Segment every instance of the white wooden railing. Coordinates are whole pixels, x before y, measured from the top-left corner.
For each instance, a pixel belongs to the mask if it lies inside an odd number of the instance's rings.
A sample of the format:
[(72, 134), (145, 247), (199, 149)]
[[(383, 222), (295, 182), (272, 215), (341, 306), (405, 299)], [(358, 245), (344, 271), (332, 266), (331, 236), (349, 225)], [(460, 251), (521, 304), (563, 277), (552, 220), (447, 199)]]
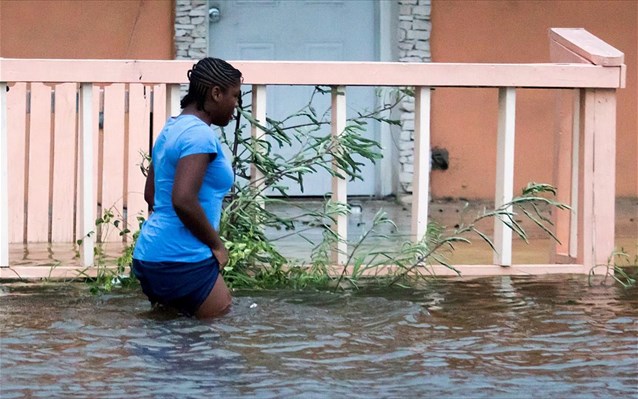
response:
[[(9, 266), (8, 243), (37, 242), (70, 242), (83, 237), (82, 254), (84, 265), (92, 265), (94, 242), (87, 234), (94, 230), (99, 204), (114, 204), (122, 215), (127, 208), (128, 224), (135, 223), (135, 217), (146, 210), (142, 194), (144, 183), (139, 168), (139, 150), (148, 151), (153, 138), (160, 130), (167, 116), (179, 114), (179, 85), (186, 82), (186, 73), (193, 61), (50, 60), (0, 59), (0, 266)], [(572, 205), (573, 211), (557, 218), (557, 233), (564, 245), (556, 248), (555, 262), (572, 263), (559, 270), (577, 273), (605, 261), (613, 249), (614, 235), (615, 163), (615, 134), (616, 90), (625, 86), (625, 67), (622, 53), (582, 29), (551, 29), (550, 34), (551, 63), (526, 64), (403, 63), (355, 62), (297, 62), (231, 61), (244, 74), (244, 83), (253, 86), (252, 111), (258, 121), (265, 121), (268, 85), (332, 85), (332, 135), (339, 135), (346, 125), (345, 86), (407, 86), (415, 88), (415, 140), (412, 218), (412, 236), (421, 239), (427, 227), (428, 207), (431, 88), (440, 87), (482, 87), (499, 89), (499, 107), (495, 206), (511, 201), (513, 195), (516, 92), (522, 89), (571, 89), (567, 107), (573, 107), (570, 119), (562, 122), (574, 133), (561, 140), (561, 146), (570, 150), (559, 161), (556, 183), (571, 190), (560, 190), (561, 200)], [(512, 264), (512, 232), (496, 221), (494, 240), (497, 249), (493, 264), (481, 269), (495, 272)], [(335, 201), (347, 202), (346, 181), (334, 177), (332, 197)], [(334, 226), (341, 237), (347, 237), (347, 219), (342, 215)], [(343, 246), (335, 254), (335, 264), (343, 264), (346, 250)], [(531, 265), (531, 272), (553, 265)], [(260, 130), (253, 126), (252, 136), (260, 136)], [(100, 111), (104, 111), (103, 125), (99, 120)]]

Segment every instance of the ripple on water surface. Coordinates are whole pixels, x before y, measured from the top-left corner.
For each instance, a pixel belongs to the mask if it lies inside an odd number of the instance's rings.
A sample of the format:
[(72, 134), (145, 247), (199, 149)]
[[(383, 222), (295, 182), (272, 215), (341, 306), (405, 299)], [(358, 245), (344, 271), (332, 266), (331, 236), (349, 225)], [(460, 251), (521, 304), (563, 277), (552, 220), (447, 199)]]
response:
[(219, 320), (203, 322), (166, 313), (152, 313), (143, 295), (135, 289), (95, 298), (83, 285), (9, 285), (4, 287), (1, 300), (1, 398), (59, 397), (70, 398), (105, 398), (210, 397), (320, 397), (379, 398), (431, 396), (454, 398), (462, 396), (484, 398), (537, 397), (638, 397), (638, 289), (610, 285), (589, 287), (585, 277), (546, 278), (490, 278), (465, 281), (445, 280), (420, 289), (364, 290), (355, 293), (297, 292), (237, 292), (232, 312)]

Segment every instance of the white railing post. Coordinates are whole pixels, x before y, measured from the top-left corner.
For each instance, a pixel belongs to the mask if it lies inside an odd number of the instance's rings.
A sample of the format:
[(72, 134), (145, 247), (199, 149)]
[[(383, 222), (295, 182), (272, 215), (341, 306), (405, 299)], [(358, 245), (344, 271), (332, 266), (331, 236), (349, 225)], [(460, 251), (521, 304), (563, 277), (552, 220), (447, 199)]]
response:
[(166, 116), (167, 119), (172, 116), (176, 116), (180, 114), (181, 110), (180, 103), (181, 88), (179, 84), (168, 84), (167, 87), (167, 93)]
[(0, 267), (9, 267), (9, 223), (8, 219), (9, 215), (8, 208), (8, 152), (7, 105), (7, 84), (3, 82), (0, 85)]
[(94, 166), (93, 125), (92, 119), (93, 105), (92, 90), (93, 88), (91, 83), (81, 83), (80, 102), (80, 108), (81, 128), (80, 132), (81, 144), (80, 180), (81, 188), (81, 199), (79, 216), (81, 219), (82, 232), (81, 261), (84, 267), (93, 266), (94, 262), (95, 218), (94, 177), (93, 164)]
[(578, 254), (578, 224), (579, 194), (580, 142), (580, 90), (574, 90), (572, 113), (572, 138), (571, 159), (572, 163), (571, 170), (571, 185), (570, 222), (568, 248), (568, 254), (571, 259), (576, 259)]
[(150, 137), (150, 95), (145, 87), (141, 84), (129, 84), (129, 91), (128, 116), (128, 146), (127, 185), (126, 189), (127, 197), (127, 228), (131, 231), (136, 231), (139, 227), (138, 216), (147, 217), (147, 205), (144, 199), (143, 193), (146, 179), (139, 166), (143, 165), (145, 162), (140, 151), (146, 155), (150, 155), (149, 147)]
[(581, 106), (581, 137), (582, 157), (579, 163), (581, 167), (579, 171), (579, 225), (577, 261), (589, 268), (599, 265), (606, 265), (614, 250), (615, 214), (615, 164), (616, 154), (615, 150), (616, 142), (616, 94), (614, 89), (585, 89), (581, 94), (580, 100)]
[[(331, 136), (336, 137), (342, 134), (346, 127), (346, 95), (344, 86), (332, 86), (332, 93), (331, 124)], [(339, 239), (337, 246), (332, 255), (332, 260), (334, 265), (344, 265), (347, 261), (347, 232), (348, 214), (340, 214), (336, 216), (336, 222), (333, 228)], [(336, 203), (347, 204), (347, 181), (334, 175), (332, 178), (332, 200)], [(340, 168), (334, 160), (332, 166), (334, 171), (339, 172)]]
[[(499, 89), (499, 105), (497, 151), (496, 176), (495, 208), (499, 208), (513, 199), (514, 161), (515, 119), (516, 93), (514, 87), (504, 87)], [(494, 239), (495, 250), (493, 261), (495, 265), (512, 266), (512, 230), (503, 223), (500, 218), (495, 218)], [(511, 212), (513, 207), (509, 206), (504, 211)]]
[(413, 193), (412, 208), (412, 237), (415, 242), (420, 241), (425, 235), (427, 231), (428, 219), (429, 190), (430, 170), (430, 135), (431, 91), (430, 87), (415, 87), (415, 115), (414, 138), (414, 169), (412, 189)]
[[(266, 103), (267, 99), (266, 94), (266, 85), (253, 85), (252, 90), (252, 116), (259, 125), (266, 126)], [(263, 130), (254, 122), (251, 126), (251, 136), (253, 140), (254, 151), (259, 152), (262, 150), (262, 146), (258, 142), (264, 138), (265, 134)], [(251, 184), (253, 188), (259, 191), (264, 185), (263, 173), (259, 171), (254, 164), (251, 164)]]

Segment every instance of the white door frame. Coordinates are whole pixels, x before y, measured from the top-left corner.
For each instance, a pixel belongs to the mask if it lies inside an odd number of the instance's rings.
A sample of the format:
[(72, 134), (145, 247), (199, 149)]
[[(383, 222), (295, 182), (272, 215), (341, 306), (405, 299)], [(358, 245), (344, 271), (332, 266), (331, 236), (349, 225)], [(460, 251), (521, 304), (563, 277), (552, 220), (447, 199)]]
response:
[[(383, 149), (383, 153), (384, 157), (375, 164), (376, 171), (375, 196), (378, 198), (382, 198), (392, 194), (397, 194), (398, 186), (399, 167), (397, 149), (392, 139), (392, 134), (398, 134), (399, 132), (393, 132), (393, 126), (386, 124), (381, 124), (378, 130), (378, 136), (376, 139)], [(396, 34), (398, 26), (398, 2), (383, 0), (376, 0), (378, 13), (378, 37), (379, 61), (388, 62), (397, 60), (397, 45)]]

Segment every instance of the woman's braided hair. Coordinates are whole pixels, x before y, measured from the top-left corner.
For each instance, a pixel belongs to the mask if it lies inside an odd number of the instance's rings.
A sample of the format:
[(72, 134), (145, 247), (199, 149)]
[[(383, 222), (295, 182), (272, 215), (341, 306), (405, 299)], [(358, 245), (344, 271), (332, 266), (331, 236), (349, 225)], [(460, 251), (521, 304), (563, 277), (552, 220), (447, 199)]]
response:
[(187, 72), (187, 76), (190, 82), (187, 95), (180, 102), (181, 108), (184, 108), (193, 102), (196, 102), (198, 110), (203, 110), (205, 100), (209, 89), (214, 86), (218, 86), (223, 90), (240, 83), (242, 79), (242, 75), (240, 71), (225, 61), (217, 58), (208, 57), (201, 60), (194, 65), (192, 69)]

